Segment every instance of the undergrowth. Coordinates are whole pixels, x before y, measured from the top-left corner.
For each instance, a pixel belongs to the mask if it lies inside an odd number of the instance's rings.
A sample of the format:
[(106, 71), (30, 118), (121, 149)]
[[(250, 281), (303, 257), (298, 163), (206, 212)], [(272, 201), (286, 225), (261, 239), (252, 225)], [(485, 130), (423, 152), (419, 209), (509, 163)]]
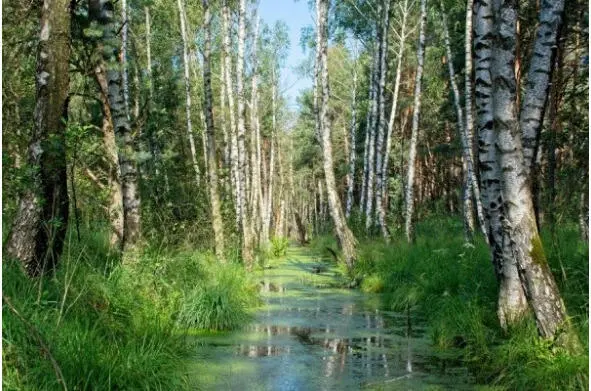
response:
[(241, 266), (235, 264), (221, 265), (210, 255), (155, 246), (145, 248), (134, 263), (122, 265), (119, 259), (109, 254), (105, 233), (84, 232), (80, 243), (70, 237), (58, 268), (53, 276), (31, 279), (25, 276), (17, 262), (9, 260), (3, 262), (3, 379), (3, 387), (7, 390), (51, 390), (64, 389), (62, 382), (71, 390), (174, 390), (191, 389), (186, 370), (187, 357), (195, 346), (195, 338), (186, 338), (190, 329), (225, 330), (241, 327), (249, 320), (250, 308), (258, 304), (256, 290)]

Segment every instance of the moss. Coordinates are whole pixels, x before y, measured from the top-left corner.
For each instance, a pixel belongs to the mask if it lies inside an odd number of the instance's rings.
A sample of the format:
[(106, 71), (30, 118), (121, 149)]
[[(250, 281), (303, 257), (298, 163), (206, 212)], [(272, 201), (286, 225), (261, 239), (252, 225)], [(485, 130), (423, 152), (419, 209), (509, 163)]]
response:
[(529, 254), (534, 262), (539, 265), (543, 267), (547, 267), (547, 262), (544, 250), (539, 234), (536, 233), (531, 240), (531, 249)]

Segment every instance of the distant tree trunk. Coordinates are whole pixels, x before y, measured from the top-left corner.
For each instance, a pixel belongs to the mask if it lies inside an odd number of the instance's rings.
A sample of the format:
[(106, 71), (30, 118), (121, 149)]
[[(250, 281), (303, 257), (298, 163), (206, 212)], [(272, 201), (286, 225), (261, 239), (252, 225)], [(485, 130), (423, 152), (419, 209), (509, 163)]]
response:
[(268, 181), (266, 196), (263, 226), (263, 240), (266, 241), (270, 238), (270, 231), (273, 202), (273, 192), (275, 159), (276, 127), (276, 76), (275, 63), (272, 69), (272, 123), (270, 143), (270, 151)]
[(328, 113), (329, 95), (330, 97), (328, 74), (327, 43), (328, 37), (327, 21), (328, 5), (328, 0), (316, 0), (317, 20), (317, 43), (320, 47), (320, 66), (321, 82), (315, 84), (322, 88), (321, 93), (322, 99), (320, 109), (320, 127), (322, 138), (324, 169), (330, 211), (341, 246), (347, 267), (351, 269), (356, 258), (356, 248), (357, 242), (348, 226), (336, 188), (336, 180), (335, 182), (330, 126)]
[(368, 160), (368, 166), (366, 198), (366, 208), (365, 212), (366, 216), (366, 229), (368, 232), (373, 225), (373, 209), (375, 178), (375, 166), (376, 130), (379, 93), (378, 89), (380, 62), (379, 48), (377, 46), (374, 51), (373, 65), (374, 69), (373, 76), (370, 87), (373, 91), (373, 99), (369, 101), (370, 109), (369, 121), (367, 125), (367, 130), (369, 134), (368, 148), (368, 152), (367, 156)]
[(382, 9), (382, 15), (380, 45), (380, 72), (378, 102), (378, 118), (376, 128), (377, 139), (376, 142), (376, 162), (375, 160), (376, 186), (375, 192), (376, 200), (376, 212), (380, 228), (382, 233), (385, 238), (389, 237), (388, 231), (385, 218), (385, 208), (382, 208), (384, 191), (385, 186), (383, 172), (384, 155), (388, 152), (383, 148), (387, 142), (386, 137), (387, 137), (385, 104), (385, 89), (387, 70), (389, 20), (390, 4), (390, 0), (385, 0)]
[(262, 234), (262, 217), (264, 208), (263, 201), (261, 174), (261, 157), (260, 134), (260, 126), (258, 108), (258, 89), (259, 73), (257, 58), (257, 52), (259, 28), (259, 20), (255, 8), (253, 17), (254, 21), (253, 36), (253, 40), (251, 52), (252, 71), (251, 104), (250, 111), (251, 117), (250, 121), (251, 141), (251, 228), (253, 234), (253, 239), (257, 239), (260, 242)]
[(451, 89), (453, 93), (454, 103), (456, 110), (458, 129), (458, 134), (462, 142), (463, 150), (463, 155), (462, 157), (464, 169), (463, 182), (463, 204), (464, 226), (464, 235), (467, 242), (472, 241), (474, 229), (474, 218), (472, 201), (471, 180), (472, 174), (471, 149), (466, 138), (466, 133), (464, 121), (464, 115), (460, 101), (459, 89), (455, 77), (455, 72), (453, 64), (453, 59), (447, 22), (447, 14), (441, 2), (441, 8), (442, 22), (447, 61), (450, 80)]
[(193, 168), (195, 173), (195, 181), (198, 186), (200, 183), (200, 178), (201, 174), (198, 162), (194, 137), (192, 126), (191, 111), (192, 104), (191, 99), (190, 65), (189, 52), (187, 38), (185, 10), (183, 0), (177, 0), (183, 45), (183, 60), (184, 72), (185, 94), (187, 132)]
[(353, 196), (355, 177), (356, 147), (356, 130), (357, 126), (356, 115), (357, 106), (356, 104), (357, 82), (357, 63), (355, 59), (353, 67), (353, 84), (351, 110), (351, 121), (349, 129), (349, 172), (347, 178), (346, 210), (345, 214), (347, 218), (349, 218), (353, 203)]
[(121, 64), (122, 84), (125, 109), (129, 116), (130, 109), (129, 98), (129, 84), (128, 71), (127, 52), (128, 34), (129, 26), (127, 14), (127, 0), (121, 0), (121, 41), (120, 58), (119, 60)]
[(383, 201), (378, 206), (379, 220), (383, 223), (382, 233), (386, 240), (389, 240), (389, 235), (385, 227), (388, 184), (388, 166), (389, 156), (392, 144), (392, 135), (397, 109), (401, 78), (405, 43), (407, 33), (406, 28), (407, 21), (410, 11), (409, 1), (405, 0), (404, 4), (401, 8), (402, 14), (402, 19), (400, 33), (399, 49), (397, 55), (397, 64), (394, 89), (392, 100), (392, 104), (386, 137), (386, 141), (384, 155), (383, 163), (381, 168), (383, 180), (383, 185), (381, 189)]
[(138, 183), (137, 163), (135, 157), (134, 143), (128, 114), (125, 107), (125, 102), (122, 84), (121, 65), (117, 60), (117, 55), (120, 45), (117, 38), (119, 28), (114, 19), (112, 1), (91, 0), (90, 7), (96, 15), (96, 19), (103, 29), (103, 40), (102, 55), (107, 68), (108, 98), (113, 120), (114, 130), (118, 147), (119, 161), (121, 172), (121, 181), (124, 215), (124, 226), (123, 249), (124, 255), (133, 253), (140, 238), (141, 231), (140, 198)]
[(366, 118), (366, 126), (364, 148), (364, 161), (360, 202), (359, 208), (362, 214), (365, 210), (368, 188), (369, 166), (370, 136), (370, 125), (372, 117), (371, 112), (371, 107), (375, 99), (375, 95), (374, 82), (376, 69), (375, 68), (375, 53), (370, 64), (369, 81), (369, 100)]
[(409, 151), (405, 197), (405, 234), (408, 242), (412, 241), (414, 236), (413, 229), (414, 195), (414, 186), (415, 166), (419, 126), (419, 121), (421, 101), (421, 90), (423, 67), (424, 60), (425, 42), (426, 8), (426, 0), (421, 0), (421, 7), (419, 31), (419, 41), (417, 51), (417, 70), (415, 80), (412, 129)]
[(462, 139), (466, 142), (463, 146), (466, 157), (467, 173), (474, 199), (479, 225), (488, 244), (488, 238), (485, 218), (483, 210), (480, 187), (476, 173), (477, 171), (476, 162), (473, 145), (474, 126), (473, 111), (473, 90), (472, 75), (473, 71), (472, 56), (473, 12), (474, 4), (474, 0), (467, 0), (465, 38), (465, 94), (464, 98), (465, 102), (464, 110), (465, 118), (465, 133)]
[(582, 241), (589, 242), (589, 208), (588, 189), (585, 187), (584, 191), (580, 194), (579, 211), (579, 222), (580, 236)]
[(497, 150), (495, 144), (496, 138), (493, 128), (493, 81), (491, 72), (492, 54), (493, 17), (491, 2), (476, 0), (476, 22), (474, 32), (475, 64), (475, 100), (476, 104), (479, 152), (480, 178), (483, 205), (487, 226), (488, 241), (491, 249), (492, 261), (499, 282), (498, 315), (501, 326), (505, 329), (510, 325), (515, 323), (523, 317), (527, 310), (527, 300), (519, 276), (517, 265), (509, 247), (510, 239), (504, 231), (501, 221), (503, 217), (500, 170), (498, 164)]
[(211, 203), (212, 221), (214, 234), (216, 256), (223, 262), (225, 261), (224, 254), (224, 241), (223, 224), (218, 189), (216, 149), (213, 115), (213, 96), (211, 82), (211, 59), (210, 55), (211, 39), (211, 13), (208, 0), (203, 0), (204, 16), (204, 26), (205, 34), (203, 58), (204, 103), (203, 105), (206, 119), (207, 133), (206, 131), (208, 169), (210, 201)]
[(36, 88), (36, 101), (34, 113), (34, 126), (28, 152), (28, 163), (30, 167), (37, 167), (26, 191), (22, 194), (6, 245), (6, 254), (19, 260), (29, 276), (36, 276), (52, 270), (56, 266), (62, 251), (68, 222), (69, 206), (67, 187), (67, 177), (65, 127), (63, 120), (67, 116), (69, 84), (70, 30), (70, 0), (45, 0), (41, 12), (39, 41), (37, 49)]
[(241, 227), (243, 216), (243, 212), (241, 202), (242, 197), (239, 176), (238, 142), (235, 112), (233, 83), (231, 74), (232, 68), (232, 61), (230, 51), (231, 42), (230, 13), (227, 0), (222, 0), (222, 32), (223, 36), (222, 47), (222, 55), (225, 65), (224, 69), (225, 89), (226, 95), (227, 93), (230, 124), (230, 138), (231, 146), (230, 150), (231, 164), (231, 174), (234, 190), (234, 202), (236, 214), (236, 221), (237, 227)]
[(250, 269), (253, 265), (254, 256), (253, 251), (253, 236), (250, 228), (249, 213), (246, 194), (247, 185), (246, 181), (247, 173), (246, 145), (245, 144), (246, 130), (245, 126), (246, 118), (246, 109), (243, 78), (244, 78), (244, 65), (246, 10), (246, 0), (239, 0), (239, 18), (238, 41), (238, 57), (236, 69), (237, 79), (237, 89), (236, 94), (238, 101), (238, 164), (241, 212), (242, 214), (242, 228), (243, 238), (242, 249), (243, 251), (242, 256), (246, 266)]
[(111, 110), (108, 99), (108, 86), (105, 63), (101, 60), (95, 69), (95, 78), (100, 90), (100, 99), (102, 103), (102, 112), (103, 116), (102, 123), (103, 140), (108, 168), (108, 178), (110, 198), (108, 208), (108, 216), (111, 228), (111, 233), (109, 242), (112, 249), (116, 249), (120, 250), (123, 242), (124, 235), (123, 202), (121, 184), (121, 173), (112, 117)]

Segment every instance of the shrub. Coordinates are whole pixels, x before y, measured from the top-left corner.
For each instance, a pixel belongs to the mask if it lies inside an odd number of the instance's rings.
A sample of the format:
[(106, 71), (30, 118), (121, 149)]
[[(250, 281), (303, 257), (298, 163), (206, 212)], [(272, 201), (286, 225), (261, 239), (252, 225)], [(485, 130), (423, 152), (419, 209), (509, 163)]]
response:
[(287, 250), (289, 245), (289, 242), (287, 238), (278, 236), (273, 236), (271, 240), (271, 246), (270, 250), (272, 257), (277, 258), (283, 257), (287, 254)]

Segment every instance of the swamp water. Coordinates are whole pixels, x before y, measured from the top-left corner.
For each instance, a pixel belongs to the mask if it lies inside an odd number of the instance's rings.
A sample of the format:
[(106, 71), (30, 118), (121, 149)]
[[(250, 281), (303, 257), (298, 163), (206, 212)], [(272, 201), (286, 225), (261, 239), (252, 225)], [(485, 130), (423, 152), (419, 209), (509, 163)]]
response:
[(382, 390), (448, 390), (471, 389), (469, 373), (457, 363), (443, 357), (430, 346), (424, 323), (414, 315), (385, 310), (380, 296), (337, 287), (342, 285), (332, 263), (324, 262), (308, 253), (306, 248), (291, 248), (286, 259), (276, 266), (258, 273), (264, 305), (256, 312), (253, 322), (242, 330), (198, 337), (200, 345), (192, 369), (198, 389), (210, 390), (273, 391), (355, 390), (359, 389)]

